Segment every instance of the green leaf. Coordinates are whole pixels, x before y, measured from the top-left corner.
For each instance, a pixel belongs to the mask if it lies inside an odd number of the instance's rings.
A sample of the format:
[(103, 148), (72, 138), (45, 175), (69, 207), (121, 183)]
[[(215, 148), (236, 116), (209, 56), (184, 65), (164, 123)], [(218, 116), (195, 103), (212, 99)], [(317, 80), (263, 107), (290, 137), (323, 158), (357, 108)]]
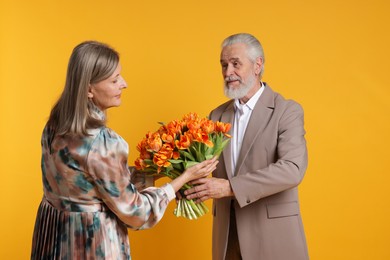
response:
[(231, 139), (227, 139), (222, 142), (222, 147), (225, 147), (226, 145), (230, 140)]
[(146, 173), (156, 173), (157, 171), (157, 169), (153, 168), (146, 168), (142, 170), (141, 171), (141, 172)]
[(194, 142), (194, 145), (189, 147), (189, 150), (192, 155), (196, 157), (197, 151), (196, 147), (194, 146), (196, 146)]
[(143, 160), (144, 162), (145, 163), (149, 165), (153, 165), (153, 160), (149, 159), (145, 159)]
[(230, 140), (231, 139), (228, 139), (224, 140), (218, 148), (218, 149), (215, 150), (214, 155), (219, 156), (227, 144)]
[(192, 161), (186, 161), (188, 162), (184, 162), (185, 169), (186, 169), (195, 165), (199, 163), (200, 162)]
[(184, 169), (183, 165), (184, 161), (182, 163), (178, 164), (172, 164), (174, 169), (179, 171), (180, 172), (184, 171)]
[(192, 161), (195, 161), (195, 159), (191, 153), (190, 155), (190, 153), (183, 150), (179, 150), (179, 153), (185, 157), (186, 158), (187, 158)]
[(205, 156), (206, 160), (212, 159), (214, 156), (213, 154), (210, 154)]
[(205, 157), (203, 153), (199, 152), (197, 152), (197, 157), (199, 162), (201, 162), (205, 160)]
[(183, 160), (177, 160), (172, 159), (168, 160), (170, 163), (174, 164), (178, 164), (183, 162)]
[(215, 146), (213, 147), (207, 147), (207, 148), (204, 153), (204, 155), (206, 158), (206, 160), (208, 156), (213, 154), (213, 151)]

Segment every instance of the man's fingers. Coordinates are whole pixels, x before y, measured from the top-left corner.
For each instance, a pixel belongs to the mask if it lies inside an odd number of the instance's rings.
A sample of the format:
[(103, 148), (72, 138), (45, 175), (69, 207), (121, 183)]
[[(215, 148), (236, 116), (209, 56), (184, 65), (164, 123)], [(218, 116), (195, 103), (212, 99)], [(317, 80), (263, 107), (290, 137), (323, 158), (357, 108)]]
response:
[(200, 179), (196, 179), (190, 182), (191, 185), (199, 184), (203, 184), (207, 182), (207, 179), (205, 178), (198, 178)]
[(195, 200), (196, 203), (200, 203), (209, 199), (209, 196), (205, 195), (206, 196), (203, 196)]

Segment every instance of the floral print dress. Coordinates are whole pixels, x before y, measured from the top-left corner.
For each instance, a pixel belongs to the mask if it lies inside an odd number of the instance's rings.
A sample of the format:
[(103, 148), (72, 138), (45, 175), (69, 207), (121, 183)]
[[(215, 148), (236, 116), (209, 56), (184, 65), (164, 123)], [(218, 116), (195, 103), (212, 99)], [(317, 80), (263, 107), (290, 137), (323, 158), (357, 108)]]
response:
[[(51, 130), (46, 127), (43, 132), (41, 141), (42, 145), (42, 178), (44, 190), (44, 195), (38, 210), (33, 237), (31, 259), (131, 259), (127, 228), (138, 230), (152, 227), (161, 219), (172, 196), (173, 189), (168, 184), (160, 188), (151, 187), (138, 192), (135, 187), (130, 181), (130, 173), (127, 162), (128, 154), (128, 145), (121, 137), (112, 130), (106, 127), (90, 130), (90, 136), (84, 137), (57, 137), (51, 138)], [(103, 112), (97, 111), (100, 117), (104, 116)]]

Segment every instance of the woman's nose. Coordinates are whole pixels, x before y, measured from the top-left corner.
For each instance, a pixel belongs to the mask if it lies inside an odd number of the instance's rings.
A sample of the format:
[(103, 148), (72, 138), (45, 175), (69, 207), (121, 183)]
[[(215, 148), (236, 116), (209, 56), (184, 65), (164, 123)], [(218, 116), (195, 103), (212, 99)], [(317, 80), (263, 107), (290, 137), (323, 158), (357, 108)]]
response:
[(120, 87), (123, 88), (127, 88), (127, 84), (123, 77), (120, 77), (119, 81), (120, 79)]

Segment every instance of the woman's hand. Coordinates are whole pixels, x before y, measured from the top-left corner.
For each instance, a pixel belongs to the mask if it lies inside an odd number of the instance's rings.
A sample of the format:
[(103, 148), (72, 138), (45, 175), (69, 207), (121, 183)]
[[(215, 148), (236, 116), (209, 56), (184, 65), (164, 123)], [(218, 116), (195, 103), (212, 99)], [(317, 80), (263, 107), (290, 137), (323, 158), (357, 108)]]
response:
[(200, 178), (207, 177), (210, 173), (216, 169), (216, 165), (218, 164), (218, 161), (216, 157), (213, 158), (209, 160), (206, 160), (185, 170), (180, 176), (176, 178), (170, 183), (176, 192), (186, 183)]
[(216, 157), (213, 158), (209, 160), (206, 160), (191, 167), (185, 170), (182, 175), (186, 176), (187, 182), (201, 178), (206, 177), (213, 171), (215, 170), (218, 163), (219, 162)]

